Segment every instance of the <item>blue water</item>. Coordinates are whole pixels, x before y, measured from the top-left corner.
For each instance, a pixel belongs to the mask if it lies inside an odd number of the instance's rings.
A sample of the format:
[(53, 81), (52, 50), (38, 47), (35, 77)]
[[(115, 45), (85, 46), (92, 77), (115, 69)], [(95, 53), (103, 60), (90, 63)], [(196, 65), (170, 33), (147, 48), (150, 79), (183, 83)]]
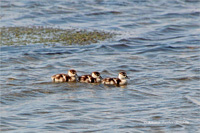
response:
[[(1, 0), (0, 27), (21, 26), (42, 26), (59, 27), (63, 29), (75, 28), (79, 29), (96, 30), (102, 30), (119, 34), (115, 38), (94, 44), (84, 46), (74, 45), (65, 45), (59, 44), (55, 45), (31, 44), (24, 46), (1, 46), (1, 77), (0, 81), (1, 87), (1, 131), (14, 132), (129, 132), (199, 132), (200, 126), (199, 120), (200, 116), (200, 62), (200, 2), (197, 0), (126, 0), (122, 1), (118, 0), (113, 1), (105, 0), (69, 0), (65, 1), (61, 0), (53, 0), (49, 1), (45, 0), (21, 0), (20, 2), (16, 0)], [(54, 74), (61, 73), (65, 73), (72, 68), (77, 70), (79, 75), (88, 74), (94, 71), (99, 71), (103, 77), (116, 77), (120, 71), (126, 71), (130, 79), (128, 85), (124, 87), (120, 87), (77, 83), (52, 83), (50, 77)]]

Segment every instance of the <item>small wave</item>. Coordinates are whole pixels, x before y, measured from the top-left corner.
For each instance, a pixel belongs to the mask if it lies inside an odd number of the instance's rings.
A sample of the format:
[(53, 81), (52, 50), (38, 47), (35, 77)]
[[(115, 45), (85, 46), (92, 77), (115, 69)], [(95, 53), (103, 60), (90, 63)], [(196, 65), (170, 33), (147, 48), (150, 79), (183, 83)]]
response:
[(100, 45), (102, 46), (99, 46), (95, 49), (99, 52), (113, 52), (115, 50), (109, 46), (105, 45)]
[(162, 29), (161, 32), (166, 33), (176, 33), (182, 31), (186, 31), (184, 29), (172, 27), (166, 27)]
[(35, 54), (44, 55), (57, 55), (68, 54), (72, 54), (72, 52), (68, 51), (59, 51), (45, 50), (44, 51), (42, 50), (37, 51), (39, 50), (33, 52), (37, 53)]
[(125, 51), (130, 51), (132, 49), (131, 46), (130, 46), (127, 44), (113, 44), (115, 45), (110, 45), (110, 47), (117, 50), (118, 51), (124, 52)]
[(197, 100), (189, 96), (185, 96), (188, 100), (195, 104), (200, 106), (200, 101)]

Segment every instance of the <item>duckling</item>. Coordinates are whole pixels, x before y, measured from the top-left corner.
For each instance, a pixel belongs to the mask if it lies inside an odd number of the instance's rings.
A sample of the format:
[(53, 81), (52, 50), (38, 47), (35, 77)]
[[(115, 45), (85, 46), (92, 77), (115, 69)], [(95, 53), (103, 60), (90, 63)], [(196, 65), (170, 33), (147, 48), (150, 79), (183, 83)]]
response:
[(102, 84), (113, 85), (126, 85), (127, 84), (127, 80), (125, 79), (129, 79), (126, 73), (124, 72), (120, 72), (118, 76), (118, 78), (106, 78), (102, 80)]
[(79, 81), (81, 82), (90, 83), (100, 83), (102, 78), (99, 72), (92, 72), (92, 74), (90, 75), (84, 75), (79, 77)]
[(71, 69), (71, 70), (68, 71), (68, 74), (57, 74), (52, 76), (51, 78), (53, 82), (73, 82), (77, 81), (77, 76), (78, 78), (76, 70)]
[(100, 83), (102, 79), (102, 78), (99, 72), (92, 72), (92, 78), (94, 79), (91, 79), (91, 83)]

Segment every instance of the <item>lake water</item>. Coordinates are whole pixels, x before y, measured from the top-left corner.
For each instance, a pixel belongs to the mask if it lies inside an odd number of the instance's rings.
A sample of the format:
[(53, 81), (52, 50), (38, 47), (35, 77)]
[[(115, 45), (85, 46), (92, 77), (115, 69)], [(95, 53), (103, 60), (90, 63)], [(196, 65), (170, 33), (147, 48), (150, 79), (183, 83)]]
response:
[[(74, 28), (92, 30), (101, 30), (118, 33), (119, 35), (113, 39), (85, 46), (75, 45), (54, 45), (32, 44), (24, 46), (1, 46), (1, 77), (0, 81), (1, 87), (1, 131), (16, 132), (161, 132), (198, 132), (200, 128), (200, 36), (200, 0), (126, 0), (122, 1), (118, 0), (53, 0), (49, 1), (45, 0), (1, 0), (0, 4), (1, 6), (0, 27), (19, 26), (45, 26), (65, 28)], [(78, 75), (88, 74), (94, 71), (99, 71), (103, 77), (116, 77), (120, 71), (126, 71), (130, 79), (128, 85), (124, 87), (120, 87), (78, 83), (52, 83), (50, 77), (55, 74), (60, 73), (65, 73), (72, 68), (78, 71)]]

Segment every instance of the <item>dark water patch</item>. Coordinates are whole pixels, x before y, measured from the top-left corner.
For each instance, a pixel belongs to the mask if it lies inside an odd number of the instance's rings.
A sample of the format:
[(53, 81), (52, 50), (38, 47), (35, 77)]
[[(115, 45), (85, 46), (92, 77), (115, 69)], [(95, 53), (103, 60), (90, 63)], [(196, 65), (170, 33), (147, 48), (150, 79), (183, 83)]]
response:
[(194, 68), (190, 71), (192, 71), (196, 73), (200, 73), (200, 68)]
[(52, 94), (57, 93), (55, 92), (59, 90), (55, 90), (45, 89), (35, 89), (31, 91), (33, 91), (33, 92), (41, 94), (47, 94), (45, 95)]
[[(174, 42), (174, 44), (195, 44), (193, 45), (197, 44), (196, 45), (200, 44), (200, 40), (194, 39), (193, 40), (189, 39), (190, 40), (178, 41)], [(194, 48), (199, 48), (199, 46), (188, 46), (189, 49), (190, 47), (196, 49)]]
[(174, 33), (186, 31), (182, 28), (185, 28), (178, 25), (168, 25), (159, 30), (161, 33), (166, 33), (164, 34), (170, 33), (174, 34)]
[(68, 54), (73, 54), (71, 52), (67, 51), (65, 52), (53, 52), (51, 53), (47, 52), (39, 53), (42, 55), (55, 55)]
[[(120, 68), (127, 69), (130, 67), (127, 65), (119, 65), (118, 67)], [(118, 71), (122, 71), (124, 70), (120, 70)]]
[(197, 5), (200, 1), (198, 0), (184, 0), (185, 2), (192, 3), (197, 3)]
[(67, 120), (55, 122), (57, 123), (70, 124), (80, 124), (78, 123), (85, 124), (94, 124), (92, 125), (97, 124), (100, 122), (96, 121), (92, 120), (93, 121), (89, 120), (85, 120), (77, 119), (73, 119), (71, 120)]
[(48, 64), (46, 65), (38, 68), (43, 69), (47, 69), (51, 70), (57, 68), (53, 65)]
[(67, 50), (62, 49), (64, 50), (53, 50), (49, 48), (50, 49), (44, 48), (40, 49), (38, 49), (34, 51), (33, 52), (40, 55), (55, 55), (59, 54), (57, 55), (64, 54), (73, 54), (71, 53), (75, 51), (75, 49), (72, 49), (70, 53), (70, 51), (66, 49)]
[(139, 50), (142, 52), (137, 52), (137, 54), (142, 54), (156, 52), (164, 52), (168, 51), (169, 52), (173, 52), (174, 51), (175, 53), (175, 50), (169, 46), (167, 47), (162, 47), (152, 48), (147, 50), (144, 48), (143, 50)]
[(25, 56), (20, 57), (23, 59), (24, 57), (24, 60), (32, 62), (34, 61), (38, 61), (41, 60), (39, 56), (35, 54), (24, 53), (23, 55)]
[(102, 132), (109, 129), (105, 128), (102, 128), (104, 129), (87, 129), (84, 131), (82, 132), (87, 133), (98, 132)]
[(152, 39), (145, 37), (137, 37), (135, 38), (131, 38), (130, 37), (131, 41), (137, 42), (144, 41), (152, 41)]
[(140, 25), (135, 23), (130, 23), (132, 24), (121, 25), (121, 27), (128, 28), (135, 28), (138, 27), (136, 28), (141, 27), (141, 22)]
[(182, 81), (187, 81), (196, 80), (200, 80), (200, 77), (198, 76), (194, 76), (192, 77), (184, 77), (176, 78), (172, 78), (173, 80)]
[(129, 69), (128, 71), (131, 72), (141, 72), (142, 70), (130, 68)]
[(24, 91), (12, 93), (4, 95), (2, 95), (2, 99), (5, 99), (13, 101), (17, 100), (21, 98), (31, 97), (35, 97), (36, 95), (35, 96), (36, 93), (32, 91), (24, 90)]
[(22, 90), (18, 90), (22, 87), (18, 87), (18, 88), (19, 89), (15, 88), (15, 93), (13, 89), (13, 92), (3, 93), (1, 96), (1, 100), (4, 100), (2, 101), (8, 103), (12, 104), (13, 102), (17, 102), (22, 101), (26, 99), (26, 100), (31, 99), (36, 97), (40, 97), (45, 95), (54, 94), (58, 91), (60, 90), (58, 89), (59, 90), (43, 89), (27, 89), (29, 88)]
[(184, 13), (167, 13), (162, 15), (162, 18), (185, 18), (196, 17), (200, 15), (200, 12), (188, 12)]
[[(15, 120), (27, 120), (27, 118), (23, 118), (16, 116), (12, 115), (14, 116), (6, 117), (4, 117), (4, 116), (0, 118), (3, 120), (9, 119), (10, 121), (11, 122)], [(19, 125), (19, 127), (20, 127), (20, 126)]]
[(111, 15), (109, 14), (115, 15), (122, 14), (122, 12), (116, 11), (109, 11), (105, 12), (98, 12), (86, 14), (86, 16), (92, 16), (95, 15), (93, 16), (106, 15)]
[(6, 8), (13, 8), (20, 7), (24, 7), (24, 4), (20, 3), (17, 3), (13, 4), (15, 3), (11, 3), (8, 1), (3, 1), (1, 6), (0, 7), (8, 9)]
[(164, 48), (169, 49), (177, 49), (175, 50), (187, 49), (187, 47), (183, 46), (179, 46), (175, 47), (177, 46), (173, 46), (167, 45), (169, 46), (164, 46)]
[(37, 116), (31, 113), (21, 113), (16, 115), (21, 116), (33, 117), (35, 117)]
[(120, 39), (119, 42), (126, 42), (126, 43), (131, 41), (128, 39)]

